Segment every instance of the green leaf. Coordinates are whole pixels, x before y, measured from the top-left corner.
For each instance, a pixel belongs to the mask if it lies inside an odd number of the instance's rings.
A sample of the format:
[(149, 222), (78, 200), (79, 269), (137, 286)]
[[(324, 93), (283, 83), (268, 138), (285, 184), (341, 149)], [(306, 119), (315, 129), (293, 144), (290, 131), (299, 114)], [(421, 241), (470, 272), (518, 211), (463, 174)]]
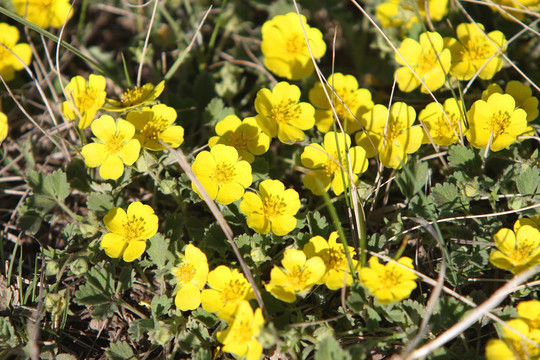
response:
[(449, 165), (454, 168), (459, 167), (468, 166), (472, 166), (474, 162), (475, 156), (476, 156), (474, 150), (458, 144), (449, 147), (449, 152), (448, 150), (449, 155), (448, 157)]
[(222, 99), (217, 96), (210, 101), (206, 107), (204, 115), (205, 119), (210, 122), (210, 126), (215, 126), (216, 123), (222, 120), (229, 115), (234, 115), (234, 111), (231, 107), (226, 107)]
[(156, 319), (161, 317), (167, 315), (169, 309), (172, 303), (172, 299), (168, 296), (164, 295), (160, 296), (156, 296), (152, 299), (151, 306), (152, 314)]
[[(147, 252), (150, 257), (151, 261), (156, 265), (158, 269), (164, 269), (168, 258), (173, 257), (169, 250), (169, 240), (162, 235), (158, 233), (149, 239), (149, 246)], [(170, 256), (167, 255), (170, 254)]]
[(129, 328), (128, 333), (133, 336), (133, 340), (139, 341), (146, 333), (154, 328), (154, 321), (151, 319), (138, 319), (133, 321), (132, 321)]
[(433, 202), (436, 208), (442, 213), (451, 213), (457, 210), (465, 210), (468, 208), (469, 200), (465, 197), (461, 196), (459, 189), (456, 185), (449, 183), (445, 183), (443, 184), (438, 184), (432, 188), (432, 193), (430, 194), (430, 198)]
[(113, 277), (114, 271), (114, 267), (112, 264), (108, 264), (105, 268), (97, 265), (93, 267), (85, 274), (86, 284), (80, 285), (75, 294), (74, 301), (80, 305), (93, 305), (92, 312), (92, 316), (97, 319), (103, 319), (112, 316), (117, 309), (116, 305), (113, 301), (115, 286)]
[(515, 182), (518, 190), (521, 195), (526, 196), (534, 196), (540, 183), (540, 169), (535, 167), (527, 167), (522, 173), (515, 178)]
[(341, 348), (338, 341), (332, 336), (328, 336), (323, 339), (316, 347), (315, 360), (348, 360), (352, 359), (351, 355), (346, 351)]
[(68, 197), (70, 192), (69, 189), (69, 185), (66, 177), (66, 173), (61, 170), (56, 170), (49, 176), (45, 177), (45, 183), (51, 195), (57, 200), (61, 201)]
[(350, 289), (349, 295), (346, 301), (349, 308), (356, 313), (360, 313), (364, 308), (366, 301), (366, 296), (364, 288), (358, 283), (353, 283)]
[(128, 343), (121, 341), (122, 342), (115, 343), (110, 345), (106, 352), (109, 358), (113, 360), (127, 360), (136, 359), (135, 355), (132, 349)]
[(312, 236), (318, 235), (327, 238), (329, 235), (330, 228), (327, 221), (325, 217), (323, 216), (317, 211), (311, 212), (310, 210), (306, 216), (308, 227)]
[(130, 267), (123, 267), (121, 270), (117, 286), (117, 292), (121, 292), (132, 288), (135, 277), (135, 271)]
[(414, 178), (413, 180), (406, 171), (399, 172), (396, 177), (396, 182), (402, 193), (407, 199), (411, 199), (426, 183), (429, 176), (429, 168), (427, 162), (422, 162), (418, 161), (412, 161), (407, 163), (408, 167)]
[(114, 207), (113, 201), (112, 194), (108, 193), (102, 193), (92, 192), (87, 198), (86, 204), (89, 209), (96, 212), (100, 215), (104, 216), (108, 211)]

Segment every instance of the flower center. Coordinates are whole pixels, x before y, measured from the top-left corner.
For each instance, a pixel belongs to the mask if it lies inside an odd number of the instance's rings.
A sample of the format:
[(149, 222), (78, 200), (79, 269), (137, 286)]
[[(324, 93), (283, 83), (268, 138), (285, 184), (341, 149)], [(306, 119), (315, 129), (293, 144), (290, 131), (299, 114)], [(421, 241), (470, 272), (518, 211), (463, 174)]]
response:
[(327, 272), (331, 270), (338, 271), (343, 270), (345, 261), (346, 261), (345, 257), (343, 253), (337, 249), (330, 248), (332, 249), (325, 249), (321, 256), (327, 268)]
[(213, 175), (211, 177), (212, 181), (213, 180), (220, 186), (227, 183), (231, 182), (235, 175), (235, 171), (234, 164), (228, 163), (222, 163), (217, 165)]
[(184, 285), (191, 282), (194, 277), (196, 273), (196, 271), (195, 267), (191, 264), (186, 263), (176, 269), (175, 276), (176, 274), (177, 281), (180, 285)]
[(129, 219), (124, 223), (123, 227), (124, 233), (124, 238), (129, 242), (132, 240), (142, 239), (141, 238), (146, 226), (146, 220), (142, 217), (138, 217), (133, 215), (127, 218)]
[(397, 138), (401, 131), (402, 130), (397, 122), (393, 121), (392, 117), (388, 121), (385, 131), (385, 140), (383, 146), (389, 146), (390, 143), (396, 138)]
[(280, 196), (273, 195), (269, 195), (263, 199), (263, 210), (265, 217), (271, 220), (283, 214), (285, 210), (286, 206), (284, 199)]
[(231, 341), (231, 343), (248, 344), (249, 344), (254, 335), (253, 332), (253, 327), (252, 327), (250, 322), (241, 320), (239, 321), (237, 320), (234, 325), (235, 327), (235, 332), (234, 341)]
[(292, 271), (287, 274), (287, 277), (290, 284), (294, 287), (296, 291), (304, 289), (307, 285), (307, 281), (310, 275), (310, 271), (306, 269), (302, 270), (302, 267), (301, 267), (297, 265)]
[(420, 73), (425, 73), (433, 70), (434, 68), (437, 64), (437, 57), (433, 49), (429, 48), (424, 50), (422, 55), (420, 56), (417, 67), (418, 67)]
[(167, 128), (168, 122), (164, 119), (160, 117), (154, 117), (152, 120), (146, 123), (141, 133), (145, 138), (158, 141), (159, 135)]
[(304, 39), (303, 34), (295, 33), (297, 34), (292, 34), (286, 39), (285, 46), (285, 52), (290, 56), (295, 56), (301, 54), (306, 46), (305, 43)]
[(234, 302), (243, 299), (247, 291), (247, 287), (245, 282), (238, 279), (234, 279), (229, 282), (221, 292), (221, 296), (223, 303)]
[(396, 272), (395, 273), (393, 269), (385, 269), (384, 272), (383, 276), (380, 277), (380, 288), (386, 289), (390, 289), (400, 284), (401, 280), (402, 274)]
[(530, 258), (533, 251), (536, 250), (536, 245), (533, 241), (527, 240), (525, 240), (518, 245), (514, 251), (512, 255), (512, 260), (517, 264), (526, 264)]
[(486, 42), (486, 39), (482, 36), (477, 36), (470, 39), (466, 42), (466, 45), (462, 51), (462, 55), (470, 61), (472, 62), (476, 61), (483, 60), (491, 56), (491, 48), (490, 44)]
[(153, 84), (146, 84), (141, 87), (136, 87), (129, 89), (124, 93), (122, 95), (120, 101), (123, 107), (128, 107), (139, 104), (143, 103), (146, 99), (153, 89)]
[(95, 105), (95, 101), (97, 97), (97, 92), (95, 89), (91, 88), (86, 88), (84, 91), (80, 92), (75, 100), (78, 109), (82, 112), (83, 112), (89, 109)]
[(459, 130), (458, 122), (458, 118), (456, 114), (452, 113), (447, 113), (448, 119), (442, 114), (438, 117), (435, 128), (429, 130), (435, 132), (436, 136), (441, 138), (448, 137), (455, 137)]
[(291, 118), (298, 118), (301, 113), (301, 109), (298, 105), (296, 101), (290, 99), (288, 100), (284, 100), (278, 105), (272, 108), (270, 112), (270, 116), (278, 125), (282, 125), (288, 123)]
[(106, 149), (109, 154), (114, 155), (118, 153), (122, 148), (125, 140), (124, 136), (117, 134), (110, 136), (105, 145)]
[(230, 145), (234, 147), (238, 150), (243, 150), (247, 149), (250, 142), (250, 138), (245, 134), (242, 132), (230, 132), (225, 135), (225, 139)]
[(338, 156), (337, 151), (330, 155), (333, 157), (328, 157), (325, 166), (325, 171), (326, 175), (330, 177), (337, 173), (341, 172), (341, 167), (339, 163), (338, 162), (341, 158), (342, 163), (341, 165), (347, 170), (346, 155), (344, 151), (342, 151), (340, 156)]
[(494, 134), (494, 136), (498, 136), (502, 134), (508, 126), (510, 121), (510, 117), (511, 117), (509, 113), (505, 111), (498, 111), (497, 113), (493, 114), (493, 115), (490, 120), (489, 127), (490, 125), (490, 129)]

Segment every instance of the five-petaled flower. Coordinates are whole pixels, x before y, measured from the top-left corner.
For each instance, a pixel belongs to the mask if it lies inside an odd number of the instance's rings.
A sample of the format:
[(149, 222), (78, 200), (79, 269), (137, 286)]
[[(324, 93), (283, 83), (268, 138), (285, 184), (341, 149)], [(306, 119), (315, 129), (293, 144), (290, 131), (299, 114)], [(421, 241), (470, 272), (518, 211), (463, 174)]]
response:
[[(348, 134), (352, 134), (361, 128), (358, 118), (374, 106), (371, 93), (368, 89), (359, 88), (357, 79), (351, 75), (344, 75), (340, 73), (334, 73), (328, 79), (325, 88), (318, 81), (309, 92), (309, 100), (315, 107), (315, 124), (320, 132), (327, 132), (334, 129), (334, 113), (332, 110), (332, 105), (342, 127)], [(335, 130), (340, 132), (340, 128), (336, 123)], [(332, 99), (330, 103), (326, 94)]]
[(502, 67), (502, 60), (499, 52), (504, 51), (506, 47), (506, 39), (504, 34), (500, 31), (494, 31), (484, 34), (484, 26), (480, 23), (463, 23), (457, 26), (457, 39), (453, 38), (444, 38), (445, 46), (450, 50), (452, 57), (452, 64), (450, 70), (450, 74), (456, 77), (460, 80), (470, 80), (477, 72), (480, 79), (487, 80), (491, 79)]
[(217, 144), (221, 144), (234, 147), (238, 152), (242, 159), (252, 163), (257, 155), (263, 155), (269, 148), (271, 138), (264, 133), (256, 121), (254, 117), (245, 118), (242, 122), (236, 115), (229, 115), (224, 119), (217, 123), (215, 128), (217, 135), (209, 139), (208, 143), (211, 149)]
[[(527, 122), (530, 123), (538, 117), (539, 113), (539, 101), (537, 97), (533, 96), (531, 88), (527, 85), (515, 80), (507, 82), (504, 92), (499, 85), (494, 83), (490, 84), (486, 90), (482, 92), (482, 100), (486, 101), (494, 93), (498, 93), (511, 95), (515, 101), (516, 107), (523, 109), (527, 114)], [(522, 135), (534, 135), (535, 130), (530, 124)]]
[(464, 120), (465, 111), (461, 101), (453, 98), (449, 98), (442, 105), (434, 102), (427, 105), (425, 109), (421, 110), (418, 116), (419, 121), (423, 122), (428, 133), (424, 131), (423, 144), (430, 143), (431, 139), (436, 145), (447, 146), (455, 143), (466, 130)]
[[(408, 30), (415, 24), (419, 22), (418, 13), (423, 20), (426, 19), (428, 14), (432, 21), (440, 21), (448, 14), (448, 0), (430, 0), (426, 2), (425, 0), (406, 1), (398, 0), (391, 0), (380, 3), (376, 8), (375, 13), (378, 19), (384, 27), (400, 27), (405, 24)], [(425, 8), (427, 3), (429, 11)]]
[(207, 311), (217, 313), (218, 317), (229, 322), (233, 317), (239, 303), (243, 300), (249, 300), (254, 298), (254, 294), (251, 286), (243, 274), (236, 269), (231, 269), (225, 265), (220, 265), (208, 274), (208, 285), (212, 288), (203, 290), (201, 294), (201, 299), (202, 307)]
[(391, 106), (390, 111), (383, 105), (376, 105), (367, 113), (362, 116), (361, 121), (367, 131), (357, 133), (356, 138), (356, 143), (365, 149), (368, 158), (378, 155), (381, 162), (385, 167), (397, 169), (401, 168), (401, 163), (407, 163), (407, 155), (416, 152), (422, 143), (423, 131), (421, 127), (417, 125), (413, 126), (416, 116), (415, 109), (402, 102), (396, 102)]
[[(403, 40), (398, 50), (401, 55), (395, 54), (395, 59), (398, 64), (402, 66), (395, 71), (395, 75), (397, 83), (401, 91), (406, 92), (410, 92), (421, 86), (421, 92), (426, 93), (435, 91), (443, 86), (446, 80), (446, 75), (450, 69), (451, 59), (451, 54), (449, 50), (444, 48), (443, 39), (439, 33), (435, 32), (425, 32), (420, 35), (419, 42), (411, 38), (407, 38)], [(421, 84), (419, 77), (424, 82), (425, 86)]]
[(323, 277), (316, 284), (325, 284), (331, 290), (336, 290), (351, 284), (353, 279), (351, 272), (351, 266), (355, 272), (359, 262), (351, 257), (354, 255), (354, 248), (350, 246), (346, 247), (351, 258), (351, 264), (349, 264), (344, 247), (346, 245), (336, 242), (339, 236), (336, 230), (330, 234), (328, 241), (320, 236), (312, 237), (303, 249), (308, 259), (316, 256), (322, 259), (326, 267), (326, 271)]
[(259, 185), (259, 195), (252, 192), (246, 192), (240, 205), (240, 209), (247, 217), (247, 225), (256, 232), (262, 234), (268, 234), (270, 231), (279, 236), (283, 236), (289, 233), (296, 227), (297, 222), (295, 215), (300, 208), (299, 194), (293, 189), (286, 189), (283, 183), (278, 180), (264, 180)]
[(257, 338), (260, 333), (260, 329), (264, 324), (264, 320), (261, 309), (257, 308), (254, 313), (249, 302), (244, 300), (239, 302), (236, 313), (233, 318), (228, 321), (228, 328), (217, 333), (217, 339), (224, 345), (222, 351), (235, 354), (239, 357), (246, 356), (246, 360), (259, 360), (262, 354), (263, 349)]
[(136, 86), (127, 90), (120, 96), (120, 100), (106, 99), (107, 102), (103, 108), (112, 112), (122, 112), (149, 105), (155, 101), (163, 91), (165, 87), (165, 81), (161, 81), (158, 85), (154, 86), (153, 84), (147, 83), (140, 87)]
[(91, 125), (92, 132), (97, 137), (96, 142), (85, 145), (81, 151), (82, 155), (87, 166), (92, 168), (100, 166), (99, 174), (104, 179), (118, 179), (124, 172), (124, 164), (131, 165), (138, 159), (140, 151), (140, 145), (139, 141), (133, 138), (135, 131), (135, 127), (130, 123), (122, 119), (118, 119), (117, 123), (110, 115), (102, 115), (101, 117), (93, 121)]
[(15, 71), (22, 70), (24, 66), (30, 64), (32, 56), (32, 52), (30, 46), (25, 43), (18, 43), (20, 35), (18, 29), (14, 26), (4, 23), (0, 23), (0, 76), (6, 81), (12, 80), (15, 76)]
[(358, 179), (358, 174), (365, 172), (368, 166), (368, 162), (364, 148), (357, 146), (351, 147), (351, 140), (348, 134), (332, 132), (328, 132), (324, 137), (324, 148), (318, 144), (312, 144), (305, 147), (301, 157), (302, 164), (308, 168), (313, 169), (304, 176), (304, 185), (316, 195), (321, 195), (331, 187), (336, 195), (340, 195), (346, 188), (350, 187), (352, 181), (355, 184)]
[(73, 16), (73, 12), (69, 0), (13, 0), (13, 4), (18, 15), (24, 17), (30, 22), (42, 28), (49, 28), (47, 27), (59, 28), (63, 26), (65, 22)]
[(146, 248), (146, 240), (150, 238), (156, 234), (158, 229), (158, 217), (154, 214), (154, 210), (148, 205), (143, 204), (139, 202), (133, 202), (127, 207), (127, 212), (118, 207), (111, 209), (103, 219), (105, 225), (110, 232), (105, 234), (101, 240), (101, 247), (110, 258), (118, 258), (122, 257), (124, 261), (131, 262), (140, 257), (144, 252)]
[(305, 136), (303, 130), (307, 130), (313, 127), (315, 122), (315, 109), (311, 104), (303, 102), (299, 102), (301, 93), (299, 88), (286, 82), (280, 82), (271, 91), (265, 88), (258, 91), (255, 101), (255, 108), (258, 114), (256, 118), (257, 123), (262, 129), (264, 133), (271, 137), (277, 137), (281, 142), (290, 144), (294, 142), (303, 140)]
[(67, 120), (72, 121), (79, 118), (78, 127), (81, 129), (88, 128), (99, 110), (105, 102), (106, 96), (106, 79), (100, 75), (91, 74), (87, 82), (82, 76), (76, 76), (72, 78), (65, 88), (66, 101), (62, 105), (62, 111)]
[(172, 269), (172, 272), (175, 277), (176, 288), (178, 292), (175, 297), (175, 304), (181, 311), (194, 310), (201, 304), (201, 290), (205, 285), (207, 280), (209, 269), (206, 255), (198, 248), (191, 244), (188, 244), (185, 249), (185, 255), (181, 263)]
[[(252, 184), (252, 171), (251, 166), (246, 160), (240, 160), (237, 150), (231, 146), (219, 144), (213, 147), (210, 151), (203, 151), (198, 154), (192, 165), (192, 169), (211, 199), (216, 200), (219, 204), (227, 205), (241, 198), (244, 194), (246, 188)], [(200, 191), (193, 182), (191, 187), (202, 197)]]
[(497, 249), (490, 254), (490, 262), (495, 266), (502, 269), (510, 271), (514, 274), (519, 273), (540, 263), (540, 227), (535, 224), (531, 219), (524, 218), (516, 221), (513, 229), (503, 228), (493, 235), (493, 239)]
[(302, 250), (294, 249), (286, 249), (281, 263), (283, 267), (274, 266), (270, 274), (271, 277), (270, 282), (265, 285), (266, 289), (275, 297), (285, 302), (291, 303), (295, 301), (298, 295), (305, 296), (310, 289), (316, 284), (320, 282), (326, 271), (326, 267), (324, 261), (318, 256), (314, 256), (306, 260), (306, 255)]
[(495, 152), (503, 149), (515, 142), (516, 137), (524, 133), (527, 128), (527, 114), (525, 110), (516, 108), (514, 98), (510, 95), (506, 94), (494, 93), (486, 101), (482, 100), (477, 100), (467, 113), (469, 124), (469, 129), (466, 135), (473, 147), (482, 148), (490, 144), (490, 149)]
[(284, 77), (290, 80), (297, 80), (308, 76), (313, 73), (314, 68), (308, 47), (306, 41), (307, 36), (312, 54), (315, 59), (322, 57), (326, 51), (326, 45), (323, 39), (322, 34), (317, 28), (312, 28), (308, 25), (304, 16), (300, 14), (300, 20), (297, 14), (292, 12), (285, 15), (279, 15), (264, 23), (262, 29), (262, 37), (261, 50), (264, 56), (264, 64), (270, 71), (279, 76)]
[(380, 264), (377, 257), (373, 256), (369, 260), (369, 266), (361, 268), (359, 275), (362, 284), (368, 288), (381, 304), (388, 304), (402, 300), (409, 296), (416, 287), (416, 283), (417, 275), (409, 269), (414, 269), (411, 258), (406, 257), (402, 257), (397, 261), (400, 265), (393, 262), (389, 262), (385, 265)]
[(162, 141), (173, 148), (177, 148), (183, 143), (184, 137), (184, 128), (178, 125), (173, 125), (177, 117), (177, 113), (175, 109), (164, 104), (158, 104), (151, 108), (147, 107), (131, 111), (126, 115), (126, 120), (130, 122), (135, 126), (136, 132), (134, 137), (140, 142), (142, 147), (147, 149), (156, 151), (165, 149), (165, 146), (159, 142)]

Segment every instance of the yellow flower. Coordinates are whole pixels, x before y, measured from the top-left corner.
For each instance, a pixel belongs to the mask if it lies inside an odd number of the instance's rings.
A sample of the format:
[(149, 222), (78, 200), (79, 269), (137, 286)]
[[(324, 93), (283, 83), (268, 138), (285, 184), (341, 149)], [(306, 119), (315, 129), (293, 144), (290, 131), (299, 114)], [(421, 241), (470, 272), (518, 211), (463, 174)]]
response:
[(492, 265), (502, 269), (510, 271), (514, 274), (516, 274), (534, 266), (540, 264), (540, 229), (528, 224), (524, 225), (518, 221), (514, 225), (514, 230), (503, 228), (493, 235), (493, 239), (497, 249), (491, 253), (489, 259)]
[(6, 115), (2, 112), (0, 112), (0, 145), (7, 136), (9, 127), (8, 126), (8, 120)]
[(283, 269), (274, 265), (270, 275), (271, 277), (270, 282), (265, 285), (266, 289), (275, 297), (285, 302), (291, 303), (295, 301), (297, 296), (305, 296), (310, 289), (321, 280), (327, 270), (324, 262), (319, 256), (314, 256), (306, 260), (306, 255), (303, 251), (296, 249), (287, 249), (281, 262)]
[(234, 147), (238, 152), (242, 159), (251, 163), (255, 160), (255, 155), (263, 155), (269, 148), (271, 138), (263, 133), (261, 128), (258, 125), (254, 117), (245, 118), (242, 122), (236, 115), (229, 115), (224, 119), (217, 123), (215, 129), (218, 136), (211, 137), (208, 142), (211, 149), (217, 144), (222, 144)]
[(517, 310), (520, 317), (527, 323), (530, 328), (540, 329), (540, 301), (536, 300), (530, 300), (528, 301), (524, 301), (520, 302), (517, 306)]
[[(344, 249), (343, 243), (337, 243), (338, 235), (337, 231), (333, 231), (330, 235), (328, 242), (321, 236), (312, 237), (303, 249), (308, 259), (316, 256), (322, 259), (326, 268), (326, 272), (322, 278), (316, 284), (325, 284), (331, 290), (336, 290), (351, 284), (353, 279)], [(354, 248), (348, 245), (348, 250), (351, 257), (354, 255)], [(356, 269), (358, 263), (356, 259), (351, 259), (353, 268)]]
[(539, 114), (539, 107), (538, 109), (539, 102), (538, 98), (532, 96), (532, 91), (530, 87), (516, 80), (512, 80), (506, 84), (504, 93), (500, 86), (494, 83), (490, 84), (487, 89), (482, 92), (482, 100), (486, 101), (494, 93), (506, 94), (510, 95), (514, 98), (516, 106), (526, 111), (527, 115), (527, 122), (531, 122), (537, 118)]
[[(527, 7), (532, 7), (539, 4), (540, 2), (539, 0), (493, 0), (493, 2), (502, 6), (514, 8), (522, 10), (526, 10)], [(511, 16), (515, 17), (519, 20), (523, 20), (526, 14), (521, 11), (513, 11), (506, 8), (500, 9), (496, 7), (490, 7), (494, 11), (499, 11), (507, 20), (515, 21)]]
[[(384, 27), (400, 27), (405, 23), (409, 29), (413, 24), (418, 22), (418, 13), (422, 19), (426, 19), (427, 13), (425, 6), (425, 0), (408, 1), (390, 0), (377, 5), (376, 10), (376, 16)], [(430, 0), (427, 2), (431, 21), (440, 21), (448, 14), (448, 0)], [(411, 7), (411, 2), (414, 4)]]
[(4, 80), (9, 81), (15, 77), (15, 71), (22, 70), (24, 66), (21, 61), (27, 65), (31, 64), (32, 52), (30, 46), (25, 43), (21, 43), (17, 44), (20, 36), (19, 31), (15, 26), (12, 26), (5, 23), (0, 23), (0, 75)]
[[(239, 160), (238, 152), (234, 147), (218, 144), (213, 147), (210, 152), (206, 151), (199, 152), (192, 165), (192, 169), (211, 199), (216, 200), (219, 204), (227, 205), (241, 198), (244, 194), (246, 188), (251, 185), (252, 181), (251, 165), (246, 160)], [(197, 187), (192, 182), (192, 187), (197, 194), (202, 197)]]
[[(428, 89), (433, 92), (437, 90), (443, 86), (446, 80), (446, 75), (450, 69), (451, 59), (451, 54), (449, 50), (444, 48), (443, 40), (439, 33), (435, 32), (425, 32), (421, 34), (418, 42), (410, 38), (403, 40), (398, 50), (403, 57), (403, 60), (396, 52), (395, 57), (396, 62), (402, 66), (395, 71), (396, 80), (401, 91), (406, 92), (410, 92), (421, 86), (421, 93), (428, 93)], [(420, 77), (427, 87), (422, 85), (418, 77)]]
[(246, 356), (246, 360), (259, 360), (262, 354), (263, 349), (257, 338), (260, 333), (260, 329), (264, 324), (264, 320), (261, 309), (257, 308), (254, 313), (250, 304), (246, 301), (242, 301), (238, 304), (238, 308), (232, 320), (228, 322), (229, 327), (223, 331), (217, 332), (217, 338), (224, 346), (222, 351), (232, 353), (240, 357)]
[(42, 28), (46, 28), (50, 27), (59, 28), (63, 26), (65, 22), (69, 20), (73, 15), (73, 11), (71, 11), (71, 5), (68, 0), (12, 0), (17, 14), (25, 18), (30, 22)]
[(315, 59), (321, 58), (326, 53), (326, 45), (323, 39), (322, 34), (317, 28), (312, 28), (308, 25), (304, 16), (300, 15), (301, 23), (297, 14), (292, 12), (285, 15), (279, 15), (264, 23), (262, 29), (262, 37), (261, 50), (264, 56), (264, 64), (270, 71), (279, 76), (284, 77), (290, 80), (297, 80), (313, 74), (314, 68), (304, 35), (305, 31), (312, 53)]
[(122, 112), (147, 105), (155, 101), (163, 91), (166, 83), (162, 81), (157, 85), (155, 86), (149, 83), (142, 86), (129, 89), (121, 95), (120, 101), (111, 99), (107, 99), (107, 103), (103, 108), (112, 112)]
[[(457, 100), (450, 98), (443, 103), (441, 111), (440, 105), (434, 102), (429, 104), (419, 113), (418, 117), (419, 121), (424, 123), (434, 143), (438, 145), (445, 146), (451, 145), (458, 141), (459, 135), (466, 131), (465, 124), (463, 120), (465, 111), (461, 100)], [(428, 135), (424, 131), (423, 144), (430, 143)]]
[(152, 107), (143, 107), (142, 109), (130, 111), (127, 115), (126, 120), (133, 124), (136, 130), (135, 138), (140, 142), (142, 147), (147, 149), (156, 151), (166, 149), (159, 141), (161, 140), (173, 148), (177, 148), (183, 143), (184, 137), (184, 128), (178, 125), (173, 125), (177, 117), (176, 110), (164, 104), (160, 104)]
[(206, 289), (202, 291), (201, 296), (202, 307), (208, 312), (217, 313), (218, 317), (229, 322), (233, 317), (239, 303), (243, 300), (249, 300), (254, 298), (254, 294), (249, 283), (246, 279), (243, 274), (239, 273), (237, 269), (231, 269), (224, 265), (220, 265), (208, 274), (208, 285), (213, 289)]
[(256, 232), (262, 234), (266, 234), (272, 231), (275, 235), (282, 236), (286, 235), (296, 227), (297, 222), (295, 215), (300, 208), (300, 202), (298, 193), (292, 189), (285, 190), (283, 183), (278, 180), (264, 180), (259, 185), (259, 195), (247, 191), (240, 205), (240, 209), (247, 217), (247, 225)]
[(91, 74), (87, 82), (83, 77), (79, 76), (73, 77), (65, 88), (65, 92), (67, 100), (62, 104), (62, 111), (67, 120), (72, 121), (76, 119), (80, 119), (78, 126), (81, 129), (88, 127), (91, 123), (96, 115), (97, 111), (102, 107), (105, 102), (106, 96), (106, 81), (103, 76)]
[(185, 249), (185, 256), (181, 263), (171, 271), (175, 276), (178, 291), (175, 297), (175, 304), (181, 311), (194, 310), (201, 304), (201, 290), (205, 285), (207, 280), (209, 269), (206, 255), (198, 248), (191, 244), (188, 244)]
[[(331, 99), (339, 120), (347, 134), (352, 134), (361, 128), (357, 119), (373, 107), (372, 95), (369, 90), (358, 87), (358, 81), (353, 75), (344, 75), (340, 73), (334, 73), (327, 79), (330, 86), (326, 85), (326, 90)], [(315, 123), (319, 131), (326, 132), (333, 130), (334, 114), (325, 93), (321, 83), (317, 81), (309, 93), (309, 101), (316, 107), (315, 114)], [(340, 128), (336, 126), (337, 131)], [(335, 93), (332, 92), (332, 87)]]
[(397, 262), (405, 266), (406, 268), (389, 261), (386, 265), (380, 264), (377, 257), (373, 256), (369, 260), (369, 267), (362, 267), (359, 274), (362, 284), (367, 287), (370, 291), (378, 300), (382, 304), (388, 304), (402, 300), (409, 296), (416, 287), (416, 283), (417, 275), (405, 268), (414, 269), (411, 258), (405, 257), (401, 257)]
[(118, 258), (123, 257), (124, 261), (131, 262), (140, 257), (144, 252), (146, 248), (146, 240), (150, 238), (156, 234), (158, 229), (158, 217), (154, 214), (154, 210), (148, 205), (143, 204), (139, 202), (132, 202), (127, 209), (127, 213), (122, 208), (116, 207), (110, 210), (104, 218), (105, 225), (110, 232), (104, 235), (101, 241), (101, 248), (104, 249), (107, 255), (112, 258)]
[(257, 112), (256, 121), (266, 135), (273, 137), (277, 136), (280, 141), (284, 143), (291, 143), (303, 140), (305, 136), (303, 130), (307, 130), (313, 127), (315, 122), (314, 114), (315, 110), (311, 104), (303, 102), (299, 102), (301, 93), (299, 88), (286, 82), (280, 82), (271, 91), (265, 88), (258, 91), (255, 102), (255, 108)]
[(368, 157), (372, 157), (378, 154), (380, 161), (385, 167), (397, 169), (401, 168), (401, 162), (407, 163), (407, 155), (415, 152), (419, 149), (423, 136), (423, 129), (419, 126), (412, 126), (416, 118), (416, 114), (413, 108), (402, 102), (396, 102), (391, 106), (390, 111), (383, 105), (376, 105), (360, 119), (367, 132), (359, 132), (356, 136), (356, 143), (365, 149)]
[[(354, 183), (358, 180), (358, 174), (365, 172), (368, 166), (368, 162), (364, 148), (357, 146), (351, 147), (351, 140), (348, 134), (329, 132), (324, 137), (324, 148), (318, 144), (312, 144), (305, 147), (301, 157), (302, 164), (306, 167), (314, 170), (307, 173), (304, 178), (304, 185), (316, 195), (321, 195), (331, 187), (336, 195), (340, 195), (344, 190), (344, 185), (348, 188), (351, 183), (350, 174)], [(323, 186), (324, 191), (321, 191), (319, 183)]]
[(97, 138), (97, 142), (91, 143), (84, 146), (81, 151), (82, 155), (87, 166), (92, 168), (101, 166), (99, 171), (100, 175), (103, 179), (118, 179), (124, 172), (124, 164), (131, 165), (138, 159), (140, 151), (140, 145), (139, 141), (133, 138), (135, 131), (135, 127), (130, 123), (122, 119), (117, 122), (109, 115), (104, 115), (92, 122), (91, 127), (93, 133)]
[(452, 57), (452, 65), (450, 70), (450, 74), (455, 76), (460, 80), (470, 80), (476, 72), (482, 68), (478, 76), (480, 79), (487, 80), (491, 79), (502, 67), (502, 59), (500, 55), (491, 57), (506, 49), (506, 39), (504, 34), (500, 31), (493, 31), (485, 34), (483, 25), (479, 23), (463, 23), (457, 26), (457, 40), (454, 38), (444, 38), (445, 46), (450, 50)]
[[(540, 355), (540, 348), (526, 341), (521, 335), (517, 334), (504, 326), (502, 329), (502, 340), (496, 339), (490, 339), (486, 346), (486, 360), (522, 360), (537, 359)], [(537, 343), (540, 343), (540, 329), (531, 327), (522, 319), (512, 319), (506, 323), (521, 334)]]
[(522, 109), (516, 109), (514, 98), (507, 94), (493, 93), (486, 101), (482, 100), (477, 100), (467, 113), (469, 124), (469, 129), (466, 135), (473, 147), (482, 148), (488, 145), (492, 141), (490, 147), (491, 151), (499, 151), (511, 145), (516, 139), (516, 137), (524, 133), (527, 127), (527, 113)]

